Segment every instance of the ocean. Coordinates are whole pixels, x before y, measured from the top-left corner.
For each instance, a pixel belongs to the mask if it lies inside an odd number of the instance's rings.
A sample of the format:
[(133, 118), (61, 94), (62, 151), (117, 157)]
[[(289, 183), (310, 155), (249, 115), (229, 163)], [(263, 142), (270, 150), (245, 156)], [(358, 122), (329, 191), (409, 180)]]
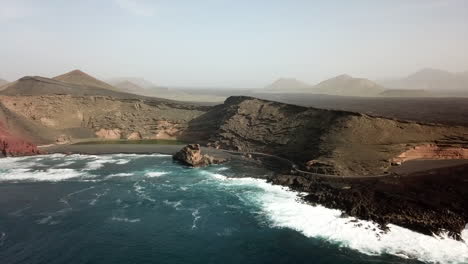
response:
[[(174, 162), (170, 156), (157, 154), (148, 155), (117, 154), (113, 155), (52, 155), (0, 159), (0, 264), (28, 263), (98, 263), (102, 264), (137, 263), (380, 263), (468, 263), (468, 244), (445, 237), (426, 236), (391, 224), (388, 232), (381, 231), (375, 224), (343, 215), (340, 211), (306, 204), (301, 201), (301, 194), (280, 186), (271, 185), (263, 179), (273, 172), (240, 161), (204, 168), (189, 168)], [(468, 241), (468, 230), (461, 235)]]

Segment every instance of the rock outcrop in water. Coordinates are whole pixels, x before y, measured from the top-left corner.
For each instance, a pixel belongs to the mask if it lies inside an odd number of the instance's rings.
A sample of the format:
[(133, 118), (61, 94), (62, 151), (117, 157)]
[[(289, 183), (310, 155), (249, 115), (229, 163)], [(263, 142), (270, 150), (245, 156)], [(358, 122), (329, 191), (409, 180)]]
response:
[(221, 158), (217, 158), (212, 156), (201, 153), (201, 148), (199, 144), (189, 144), (174, 155), (173, 158), (187, 165), (195, 167), (202, 167), (214, 164), (219, 164), (225, 162), (226, 160)]

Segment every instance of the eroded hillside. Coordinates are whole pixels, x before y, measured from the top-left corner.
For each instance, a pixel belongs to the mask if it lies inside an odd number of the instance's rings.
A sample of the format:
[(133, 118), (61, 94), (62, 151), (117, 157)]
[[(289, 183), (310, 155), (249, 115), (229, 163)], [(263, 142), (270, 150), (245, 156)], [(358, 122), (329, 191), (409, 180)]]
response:
[(51, 95), (49, 96), (1, 96), (0, 99), (4, 106), (12, 112), (23, 117), (42, 129), (46, 131), (41, 142), (56, 143), (64, 143), (72, 139), (98, 137), (110, 139), (175, 139), (187, 127), (188, 121), (206, 112), (206, 107), (185, 104), (154, 100), (130, 99), (122, 99), (106, 96), (85, 96)]
[(466, 148), (468, 141), (468, 129), (464, 127), (453, 127), (405, 122), (342, 111), (336, 111), (302, 107), (246, 97), (231, 97), (222, 105), (217, 106), (207, 113), (192, 121), (186, 134), (205, 136), (201, 139), (216, 147), (250, 152), (255, 151), (274, 154), (293, 160), (312, 172), (342, 175), (363, 175), (384, 173), (395, 161), (395, 157), (415, 146), (431, 143), (458, 148)]

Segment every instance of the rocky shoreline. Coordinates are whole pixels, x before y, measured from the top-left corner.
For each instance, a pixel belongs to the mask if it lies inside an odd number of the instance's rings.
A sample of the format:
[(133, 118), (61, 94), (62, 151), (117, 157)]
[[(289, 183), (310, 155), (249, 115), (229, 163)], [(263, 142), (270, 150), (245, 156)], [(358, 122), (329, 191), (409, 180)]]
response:
[(461, 232), (465, 229), (468, 219), (468, 160), (453, 162), (446, 162), (445, 166), (429, 160), (422, 160), (416, 165), (420, 168), (411, 167), (379, 176), (343, 177), (333, 175), (305, 174), (299, 173), (287, 162), (271, 155), (239, 154), (238, 157), (265, 167), (276, 172), (266, 180), (273, 184), (285, 186), (292, 190), (306, 193), (302, 197), (304, 202), (329, 208), (341, 210), (344, 216), (351, 216), (361, 219), (375, 222), (384, 230), (388, 229), (387, 224), (394, 224), (427, 235), (440, 235), (445, 234), (454, 239), (461, 240)]
[(468, 165), (464, 164), (457, 166), (440, 168), (403, 175), (392, 174), (384, 177), (362, 177), (358, 178), (338, 177), (309, 177), (294, 175), (280, 174), (268, 179), (271, 183), (287, 186), (294, 190), (308, 193), (302, 198), (307, 202), (314, 204), (319, 204), (329, 208), (342, 210), (344, 214), (362, 219), (377, 222), (384, 230), (388, 224), (395, 224), (426, 235), (441, 234), (445, 233), (454, 239), (461, 240), (461, 233), (468, 222)]
[[(288, 162), (283, 162), (272, 156), (254, 155), (230, 152), (219, 149), (201, 147), (202, 152), (218, 160), (234, 160), (239, 159), (265, 167), (275, 172), (273, 176), (266, 179), (271, 183), (288, 187), (292, 190), (308, 193), (302, 198), (306, 203), (319, 204), (329, 208), (342, 210), (345, 215), (353, 216), (360, 219), (373, 221), (379, 224), (384, 230), (388, 224), (395, 224), (417, 232), (429, 235), (447, 233), (450, 237), (460, 240), (460, 234), (468, 220), (468, 162), (446, 167), (436, 167), (429, 170), (422, 170), (403, 173), (392, 173), (382, 177), (340, 177), (336, 176), (324, 177), (296, 173)], [(109, 154), (116, 153), (158, 153), (174, 155), (183, 147), (179, 145), (117, 145), (65, 145), (50, 147), (41, 149), (50, 153)], [(255, 174), (251, 177), (260, 177)]]

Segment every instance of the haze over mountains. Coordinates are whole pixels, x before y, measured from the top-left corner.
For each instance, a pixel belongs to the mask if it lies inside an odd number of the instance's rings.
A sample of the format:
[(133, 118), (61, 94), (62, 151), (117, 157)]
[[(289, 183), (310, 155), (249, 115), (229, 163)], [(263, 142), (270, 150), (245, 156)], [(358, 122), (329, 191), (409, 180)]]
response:
[(401, 79), (382, 81), (381, 83), (387, 87), (391, 88), (402, 89), (413, 89), (436, 90), (462, 90), (468, 88), (468, 72), (457, 73), (453, 73), (437, 69), (425, 68), (406, 77)]
[(468, 96), (468, 72), (454, 73), (436, 69), (426, 68), (403, 78), (381, 81), (373, 81), (363, 78), (355, 78), (345, 74), (326, 80), (315, 85), (308, 84), (299, 80), (292, 78), (288, 78), (280, 79), (265, 87), (264, 90), (268, 92), (324, 94), (328, 95), (376, 97), (374, 96), (397, 97), (428, 97), (435, 96), (439, 97), (448, 96)]
[(76, 70), (51, 78), (36, 76), (27, 76), (10, 83), (0, 79), (0, 90), (2, 94), (11, 95), (69, 94), (78, 95), (108, 95), (117, 96), (113, 93), (123, 93), (185, 101), (212, 102), (221, 102), (229, 95), (252, 95), (264, 93), (292, 93), (317, 94), (337, 96), (369, 97), (468, 97), (468, 72), (456, 73), (427, 68), (400, 79), (381, 81), (373, 81), (363, 78), (357, 78), (344, 74), (329, 79), (314, 85), (292, 78), (281, 78), (262, 89), (247, 90), (243, 89), (234, 89), (230, 92), (215, 88), (207, 89), (196, 88), (190, 89), (161, 87), (142, 78), (128, 77), (115, 78), (104, 82), (80, 70)]
[(355, 78), (345, 74), (323, 81), (316, 85), (310, 85), (295, 79), (280, 79), (265, 88), (266, 91), (283, 92), (283, 93), (292, 92), (296, 92), (318, 94), (336, 95), (343, 96), (377, 96), (386, 89), (385, 88), (369, 80), (362, 78)]
[(133, 77), (118, 77), (120, 78), (116, 78), (108, 79), (106, 82), (114, 86), (116, 86), (121, 83), (125, 82), (129, 82), (135, 85), (145, 89), (156, 87), (159, 86), (143, 78)]
[(297, 91), (306, 90), (311, 88), (311, 85), (293, 78), (280, 78), (271, 84), (265, 87), (265, 90), (270, 91), (282, 91), (280, 92)]
[(0, 78), (0, 87), (8, 83), (9, 82), (5, 80)]

